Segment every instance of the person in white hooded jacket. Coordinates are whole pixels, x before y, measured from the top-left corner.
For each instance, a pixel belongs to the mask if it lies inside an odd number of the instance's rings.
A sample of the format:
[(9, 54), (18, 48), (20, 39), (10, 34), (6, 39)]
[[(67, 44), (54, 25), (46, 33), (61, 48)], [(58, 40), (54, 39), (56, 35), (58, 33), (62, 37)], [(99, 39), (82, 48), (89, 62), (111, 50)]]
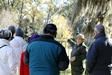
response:
[(1, 30), (0, 33), (0, 75), (15, 75), (15, 69), (16, 71), (15, 65), (16, 67), (16, 62), (14, 57), (15, 55), (13, 51), (14, 51), (12, 47), (10, 46), (9, 41), (11, 37), (11, 32), (7, 30)]
[(25, 40), (24, 39), (24, 32), (23, 31), (19, 26), (16, 30), (14, 38), (10, 41), (10, 44), (13, 48), (16, 55), (16, 57), (15, 55), (17, 64), (16, 66), (17, 68), (17, 73), (15, 74), (19, 75), (20, 62), (20, 58), (22, 53), (22, 51), (23, 53), (26, 48), (27, 44)]

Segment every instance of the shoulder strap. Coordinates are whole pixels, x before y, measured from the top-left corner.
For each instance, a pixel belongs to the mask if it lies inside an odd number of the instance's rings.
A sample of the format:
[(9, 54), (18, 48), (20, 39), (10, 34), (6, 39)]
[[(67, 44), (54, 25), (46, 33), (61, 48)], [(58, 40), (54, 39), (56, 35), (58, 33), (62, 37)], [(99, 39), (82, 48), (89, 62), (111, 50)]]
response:
[(0, 47), (1, 48), (5, 47), (6, 46), (8, 45), (4, 45)]

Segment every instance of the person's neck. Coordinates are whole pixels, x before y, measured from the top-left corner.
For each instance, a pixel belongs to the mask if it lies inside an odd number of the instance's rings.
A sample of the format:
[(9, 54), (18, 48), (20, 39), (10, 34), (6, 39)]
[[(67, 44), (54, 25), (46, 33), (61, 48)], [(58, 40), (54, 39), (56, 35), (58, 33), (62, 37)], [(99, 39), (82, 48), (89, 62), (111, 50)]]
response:
[(82, 45), (82, 43), (77, 43), (77, 47), (78, 46)]
[(104, 33), (98, 33), (95, 37), (95, 39), (105, 36), (107, 35)]
[(48, 33), (43, 35), (48, 36), (55, 38), (54, 37), (54, 36)]

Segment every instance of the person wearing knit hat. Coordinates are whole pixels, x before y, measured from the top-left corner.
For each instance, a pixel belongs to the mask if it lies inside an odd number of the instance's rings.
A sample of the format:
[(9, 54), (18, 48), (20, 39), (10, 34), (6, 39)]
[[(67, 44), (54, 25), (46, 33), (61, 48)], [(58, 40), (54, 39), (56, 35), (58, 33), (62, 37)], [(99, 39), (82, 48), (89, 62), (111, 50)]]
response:
[(24, 52), (26, 49), (27, 44), (25, 40), (24, 39), (24, 32), (23, 31), (19, 26), (16, 30), (16, 32), (14, 37), (10, 42), (10, 44), (13, 48), (15, 52), (15, 56), (16, 55), (15, 57), (17, 60), (16, 59), (17, 65), (16, 64), (17, 69), (17, 74), (19, 71), (20, 63), (20, 59), (22, 52)]
[(101, 35), (104, 35), (105, 37), (105, 29), (103, 25), (101, 24), (97, 24), (99, 25), (96, 25), (94, 29), (94, 32), (95, 36), (94, 34), (95, 38), (96, 38)]
[(11, 37), (11, 32), (8, 30), (0, 30), (0, 74), (3, 75), (15, 75), (15, 70), (16, 70), (15, 66), (16, 64), (15, 60), (16, 60), (14, 56), (15, 56), (13, 48), (11, 47), (9, 42)]
[(5, 40), (10, 40), (12, 35), (11, 32), (12, 31), (6, 30), (0, 30), (0, 38), (7, 39)]
[(110, 40), (106, 37), (105, 30), (104, 26), (101, 24), (98, 25), (96, 25), (94, 30), (95, 36), (95, 40), (91, 46), (88, 51), (87, 58), (87, 65), (88, 69), (87, 67), (89, 74), (90, 75), (111, 75), (110, 68), (107, 66), (111, 64), (112, 52), (112, 43), (111, 45), (112, 42), (107, 40)]
[(19, 26), (16, 30), (16, 34), (14, 35), (24, 38), (24, 32), (23, 31)]
[(102, 33), (105, 32), (105, 29), (103, 25), (101, 24), (97, 25), (95, 27), (97, 30), (98, 31)]

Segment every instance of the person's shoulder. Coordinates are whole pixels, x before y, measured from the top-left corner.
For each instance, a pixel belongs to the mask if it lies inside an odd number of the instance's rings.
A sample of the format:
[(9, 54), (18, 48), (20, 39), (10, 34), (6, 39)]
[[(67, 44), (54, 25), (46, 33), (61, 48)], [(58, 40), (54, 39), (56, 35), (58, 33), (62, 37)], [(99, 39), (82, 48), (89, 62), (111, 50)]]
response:
[(6, 46), (7, 49), (12, 51), (13, 49), (13, 47), (9, 45)]
[(99, 38), (97, 39), (92, 43), (96, 45), (97, 43), (97, 45), (103, 43), (105, 41), (101, 38)]
[(57, 45), (61, 47), (63, 47), (63, 45), (59, 42), (55, 40), (52, 41), (52, 42)]
[(30, 44), (32, 44), (32, 43), (40, 41), (47, 42), (58, 45), (58, 46), (62, 46), (61, 43), (54, 39), (43, 39), (42, 37), (38, 37), (40, 38), (37, 38), (31, 41)]
[(9, 42), (12, 43), (13, 43), (17, 41), (17, 38), (15, 37)]
[(82, 47), (87, 48), (87, 46), (84, 42), (82, 45)]
[(101, 37), (95, 40), (95, 43), (99, 42), (103, 42), (108, 39), (106, 36), (102, 36), (104, 37)]
[(9, 54), (13, 52), (15, 50), (11, 47), (13, 46), (7, 45), (2, 48), (5, 52)]

